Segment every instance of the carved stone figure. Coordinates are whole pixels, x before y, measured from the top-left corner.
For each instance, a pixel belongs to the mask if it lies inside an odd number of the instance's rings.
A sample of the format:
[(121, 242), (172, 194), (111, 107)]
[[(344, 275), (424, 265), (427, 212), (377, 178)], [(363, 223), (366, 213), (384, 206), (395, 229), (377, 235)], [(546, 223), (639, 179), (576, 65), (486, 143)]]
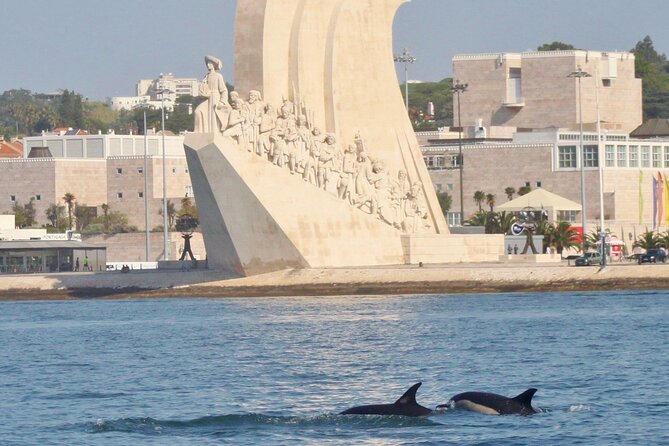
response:
[(360, 208), (366, 205), (369, 207), (369, 213), (372, 213), (372, 198), (373, 198), (371, 182), (372, 176), (372, 164), (365, 151), (358, 152), (357, 171), (355, 179), (355, 198), (351, 201)]
[(265, 156), (271, 161), (273, 157), (273, 145), (270, 138), (272, 132), (276, 126), (277, 117), (274, 109), (271, 104), (266, 104), (264, 108), (264, 113), (262, 114), (259, 129), (259, 145), (260, 155)]
[(416, 233), (430, 226), (427, 220), (427, 212), (425, 207), (421, 200), (421, 195), (422, 185), (418, 182), (414, 182), (411, 187), (410, 192), (405, 203), (405, 210), (404, 208), (405, 217), (402, 223), (402, 229), (408, 233)]
[(262, 155), (262, 152), (259, 138), (260, 132), (260, 128), (262, 121), (265, 105), (262, 101), (262, 97), (260, 92), (256, 90), (251, 90), (249, 93), (249, 98), (247, 104), (247, 129), (246, 133), (248, 136), (249, 143), (252, 151), (258, 155)]
[(213, 56), (205, 56), (205, 62), (208, 69), (208, 73), (204, 78), (199, 87), (199, 96), (208, 98), (200, 104), (195, 110), (194, 123), (194, 131), (199, 133), (216, 132), (222, 132), (227, 124), (228, 120), (228, 115), (230, 107), (228, 101), (228, 91), (223, 77), (220, 71), (222, 64), (221, 60)]
[(311, 133), (310, 143), (308, 149), (308, 153), (305, 159), (305, 164), (303, 174), (303, 179), (319, 187), (320, 187), (318, 180), (318, 163), (320, 156), (321, 147), (323, 143), (322, 135), (319, 128), (315, 127)]
[(228, 123), (223, 135), (233, 138), (237, 142), (240, 147), (246, 147), (246, 141), (244, 127), (245, 120), (243, 114), (242, 105), (239, 99), (231, 99), (231, 109), (228, 120)]
[[(289, 102), (285, 102), (281, 108), (281, 115), (276, 121), (275, 127), (272, 131), (270, 137), (273, 146), (272, 153), (272, 162), (279, 167), (283, 167), (285, 163), (284, 155), (288, 155), (288, 151), (293, 148), (295, 139), (297, 138), (297, 133), (295, 119), (292, 113), (292, 106)], [(289, 150), (288, 144), (292, 145)], [(291, 173), (295, 172), (291, 168)]]
[(341, 178), (339, 183), (338, 194), (339, 198), (344, 199), (348, 199), (351, 203), (353, 198), (350, 189), (354, 186), (355, 175), (357, 171), (357, 155), (356, 153), (357, 149), (355, 145), (349, 145), (343, 156), (341, 172)]
[(334, 134), (329, 133), (325, 139), (325, 143), (321, 148), (319, 156), (317, 172), (318, 172), (318, 186), (324, 190), (328, 190), (331, 180), (331, 173), (336, 155), (336, 150), (338, 150), (336, 146), (336, 140)]

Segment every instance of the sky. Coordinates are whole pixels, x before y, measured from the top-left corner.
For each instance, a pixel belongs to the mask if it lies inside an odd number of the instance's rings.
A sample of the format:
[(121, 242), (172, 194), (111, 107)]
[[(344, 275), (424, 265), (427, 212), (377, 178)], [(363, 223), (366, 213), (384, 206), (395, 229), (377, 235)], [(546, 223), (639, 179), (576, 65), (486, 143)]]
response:
[[(21, 87), (36, 92), (52, 92), (62, 89), (73, 90), (92, 100), (135, 95), (135, 85), (139, 79), (154, 79), (162, 73), (172, 73), (178, 77), (202, 77), (206, 71), (202, 57), (208, 53), (220, 57), (224, 63), (222, 72), (227, 82), (234, 84), (233, 70), (235, 0), (2, 0), (1, 18), (3, 35), (0, 69), (0, 92)], [(665, 24), (669, 13), (669, 1), (665, 0), (442, 0), (413, 0), (400, 7), (394, 23), (394, 46), (396, 54), (407, 48), (418, 60), (408, 68), (410, 80), (437, 81), (451, 76), (451, 62), (454, 54), (533, 51), (542, 44), (560, 40), (579, 48), (598, 51), (628, 51), (647, 35), (651, 36), (658, 53), (669, 53), (669, 27)], [(403, 67), (398, 65), (399, 81), (404, 79)]]

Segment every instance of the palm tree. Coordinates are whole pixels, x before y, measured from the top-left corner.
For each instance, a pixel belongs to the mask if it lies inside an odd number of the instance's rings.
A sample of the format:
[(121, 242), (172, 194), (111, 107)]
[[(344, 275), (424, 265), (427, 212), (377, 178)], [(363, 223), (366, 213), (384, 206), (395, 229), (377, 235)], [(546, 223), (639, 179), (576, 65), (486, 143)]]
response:
[(482, 203), (486, 200), (486, 196), (485, 192), (479, 190), (474, 193), (473, 198), (477, 205), (478, 205), (479, 211), (482, 211)]
[(519, 196), (522, 196), (532, 191), (532, 190), (531, 186), (523, 186), (519, 188), (517, 192)]
[[(174, 226), (175, 218), (177, 213), (176, 208), (174, 204), (171, 200), (167, 200), (166, 205), (167, 213), (168, 225), (168, 229), (173, 227)], [(164, 209), (160, 208), (158, 213), (162, 216), (163, 214), (163, 210)]]
[(105, 203), (101, 204), (101, 208), (103, 212), (104, 224), (103, 222), (105, 234), (109, 231), (109, 205)]
[(493, 212), (495, 204), (495, 195), (490, 193), (489, 193), (487, 194), (486, 195), (486, 203), (490, 208), (490, 212)]
[(68, 192), (62, 197), (63, 201), (67, 204), (68, 216), (68, 226), (70, 230), (72, 229), (73, 217), (73, 206), (76, 199), (76, 198), (73, 194)]
[(508, 186), (510, 187), (506, 187), (504, 191), (509, 201), (513, 199), (513, 195), (516, 193), (516, 189), (512, 187)]
[(661, 241), (661, 237), (653, 231), (646, 230), (645, 232), (638, 236), (633, 244), (633, 248), (641, 248), (646, 250), (656, 248), (660, 245)]
[(49, 207), (45, 210), (45, 214), (51, 225), (54, 228), (58, 226), (58, 221), (61, 217), (63, 215), (64, 207), (54, 203), (54, 204), (49, 205)]
[(510, 212), (504, 211), (497, 213), (497, 219), (499, 226), (499, 233), (508, 234), (510, 233), (513, 224), (516, 222), (517, 218), (515, 214)]
[(558, 254), (560, 254), (566, 249), (579, 246), (579, 243), (577, 239), (578, 233), (569, 223), (563, 221), (556, 224), (547, 224), (544, 231), (544, 244), (547, 246), (554, 246)]

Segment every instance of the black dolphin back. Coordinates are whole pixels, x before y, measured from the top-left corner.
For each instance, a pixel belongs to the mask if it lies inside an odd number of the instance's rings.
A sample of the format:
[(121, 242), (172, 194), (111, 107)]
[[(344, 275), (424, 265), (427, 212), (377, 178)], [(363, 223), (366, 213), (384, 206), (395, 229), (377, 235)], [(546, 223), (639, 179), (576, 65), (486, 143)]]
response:
[(532, 399), (537, 390), (536, 388), (531, 388), (511, 399), (524, 407), (531, 409), (532, 407)]
[(404, 405), (413, 404), (417, 405), (416, 396), (417, 391), (422, 384), (422, 382), (418, 382), (406, 391), (395, 403), (397, 405)]

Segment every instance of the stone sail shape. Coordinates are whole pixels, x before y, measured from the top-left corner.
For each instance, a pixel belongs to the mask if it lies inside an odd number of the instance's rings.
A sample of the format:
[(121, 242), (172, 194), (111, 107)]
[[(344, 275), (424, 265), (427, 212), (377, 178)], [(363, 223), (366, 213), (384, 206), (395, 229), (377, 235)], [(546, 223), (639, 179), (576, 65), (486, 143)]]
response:
[(402, 264), (405, 260), (399, 231), (380, 222), (375, 216), (367, 214), (332, 195), (304, 182), (298, 175), (294, 176), (252, 153), (242, 150), (229, 138), (209, 133), (187, 135), (185, 143), (186, 155), (198, 206), (209, 266), (244, 276), (291, 268), (379, 265)]
[(421, 182), (433, 233), (448, 234), (448, 230), (402, 100), (394, 67), (392, 48), (392, 25), (397, 9), (408, 0), (238, 0), (236, 28), (235, 77), (236, 89), (243, 95), (254, 89), (260, 90), (268, 103), (281, 103), (285, 98), (304, 105), (314, 125), (336, 134), (338, 141), (352, 141), (358, 132), (364, 140), (366, 149), (372, 158), (382, 160), (393, 176), (400, 170), (406, 171), (410, 182)]

